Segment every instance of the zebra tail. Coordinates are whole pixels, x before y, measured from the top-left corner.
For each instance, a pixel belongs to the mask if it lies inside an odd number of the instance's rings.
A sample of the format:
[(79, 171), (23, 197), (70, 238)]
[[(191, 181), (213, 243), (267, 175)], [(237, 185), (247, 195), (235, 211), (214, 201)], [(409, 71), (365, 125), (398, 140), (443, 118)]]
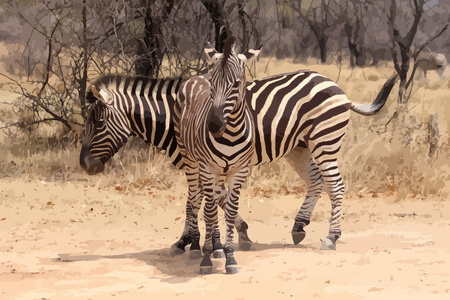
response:
[(362, 115), (373, 115), (379, 112), (383, 108), (392, 89), (398, 79), (398, 73), (389, 78), (386, 82), (380, 91), (376, 98), (374, 102), (370, 104), (365, 104), (351, 103), (351, 110)]

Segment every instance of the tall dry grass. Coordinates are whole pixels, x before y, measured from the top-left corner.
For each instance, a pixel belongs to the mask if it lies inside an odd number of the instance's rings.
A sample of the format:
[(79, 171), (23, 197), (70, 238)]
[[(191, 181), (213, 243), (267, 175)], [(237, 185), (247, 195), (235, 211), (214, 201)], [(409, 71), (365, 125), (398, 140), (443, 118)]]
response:
[[(397, 88), (393, 89), (385, 109), (378, 116), (366, 117), (352, 113), (344, 143), (340, 152), (339, 162), (349, 195), (371, 194), (374, 198), (383, 193), (394, 195), (400, 200), (406, 197), (425, 198), (432, 195), (446, 200), (450, 191), (450, 102), (450, 79), (440, 80), (436, 74), (430, 74), (427, 79), (419, 78), (405, 112), (390, 120), (397, 110), (396, 98)], [(77, 142), (63, 141), (55, 129), (38, 129), (34, 131), (23, 132), (12, 129), (0, 132), (0, 180), (11, 178), (22, 180), (36, 180), (60, 182), (83, 182), (88, 185), (149, 193), (153, 189), (183, 189), (187, 188), (183, 173), (173, 167), (165, 156), (139, 140), (133, 139), (108, 163), (105, 171), (101, 175), (87, 176), (78, 165), (80, 146)], [(262, 59), (250, 70), (257, 78), (302, 69), (309, 69), (317, 71), (336, 81), (352, 101), (366, 103), (373, 101), (384, 82), (394, 71), (390, 64), (374, 67), (352, 69), (345, 65), (322, 65), (310, 60), (307, 64), (296, 64), (289, 60), (279, 61)], [(285, 160), (265, 166), (254, 168), (248, 181), (245, 193), (251, 197), (271, 197), (281, 194), (295, 193), (302, 196), (305, 192), (305, 185)], [(0, 109), (0, 118), (5, 123), (15, 116), (3, 105)], [(430, 122), (430, 115), (434, 115), (434, 121)]]

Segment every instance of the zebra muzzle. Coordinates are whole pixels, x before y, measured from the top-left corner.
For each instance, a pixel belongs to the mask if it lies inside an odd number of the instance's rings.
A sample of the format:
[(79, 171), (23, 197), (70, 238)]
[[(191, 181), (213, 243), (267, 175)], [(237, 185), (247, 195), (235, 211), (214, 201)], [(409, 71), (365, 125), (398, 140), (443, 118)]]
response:
[(208, 120), (208, 129), (213, 136), (213, 137), (218, 138), (222, 136), (224, 134), (226, 125), (222, 115), (221, 118), (213, 113), (210, 113)]
[(80, 155), (80, 164), (81, 168), (85, 170), (89, 175), (94, 175), (99, 173), (103, 171), (104, 169), (104, 164), (100, 159), (100, 158), (93, 156), (91, 152), (88, 149), (82, 148)]

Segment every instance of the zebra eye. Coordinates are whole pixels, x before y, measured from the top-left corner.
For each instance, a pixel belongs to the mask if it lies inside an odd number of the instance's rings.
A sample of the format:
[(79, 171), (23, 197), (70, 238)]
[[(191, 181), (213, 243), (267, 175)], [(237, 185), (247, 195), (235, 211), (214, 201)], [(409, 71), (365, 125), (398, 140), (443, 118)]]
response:
[(233, 88), (235, 88), (239, 87), (241, 81), (240, 80), (236, 80), (233, 85)]

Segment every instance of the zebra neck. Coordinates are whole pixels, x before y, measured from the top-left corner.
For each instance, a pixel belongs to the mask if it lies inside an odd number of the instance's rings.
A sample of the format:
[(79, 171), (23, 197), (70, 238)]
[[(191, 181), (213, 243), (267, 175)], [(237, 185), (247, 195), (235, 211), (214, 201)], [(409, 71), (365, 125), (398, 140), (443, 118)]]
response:
[(246, 114), (246, 105), (244, 101), (239, 101), (238, 106), (233, 110), (228, 119), (226, 130), (226, 133), (230, 134), (236, 138), (239, 136), (247, 136), (250, 128), (246, 128), (249, 126), (247, 118), (249, 114)]
[(245, 109), (246, 107), (244, 99), (245, 98), (245, 94), (244, 93), (244, 97), (239, 96), (239, 100), (236, 107), (231, 112), (228, 119), (228, 122), (235, 123), (241, 121), (245, 118)]
[(130, 84), (127, 89), (124, 89), (123, 95), (124, 109), (126, 112), (132, 134), (139, 137), (161, 149), (166, 149), (173, 143), (174, 137), (174, 126), (172, 121), (173, 111), (176, 95), (181, 79), (163, 80), (149, 79), (140, 84), (137, 77), (137, 84)]

